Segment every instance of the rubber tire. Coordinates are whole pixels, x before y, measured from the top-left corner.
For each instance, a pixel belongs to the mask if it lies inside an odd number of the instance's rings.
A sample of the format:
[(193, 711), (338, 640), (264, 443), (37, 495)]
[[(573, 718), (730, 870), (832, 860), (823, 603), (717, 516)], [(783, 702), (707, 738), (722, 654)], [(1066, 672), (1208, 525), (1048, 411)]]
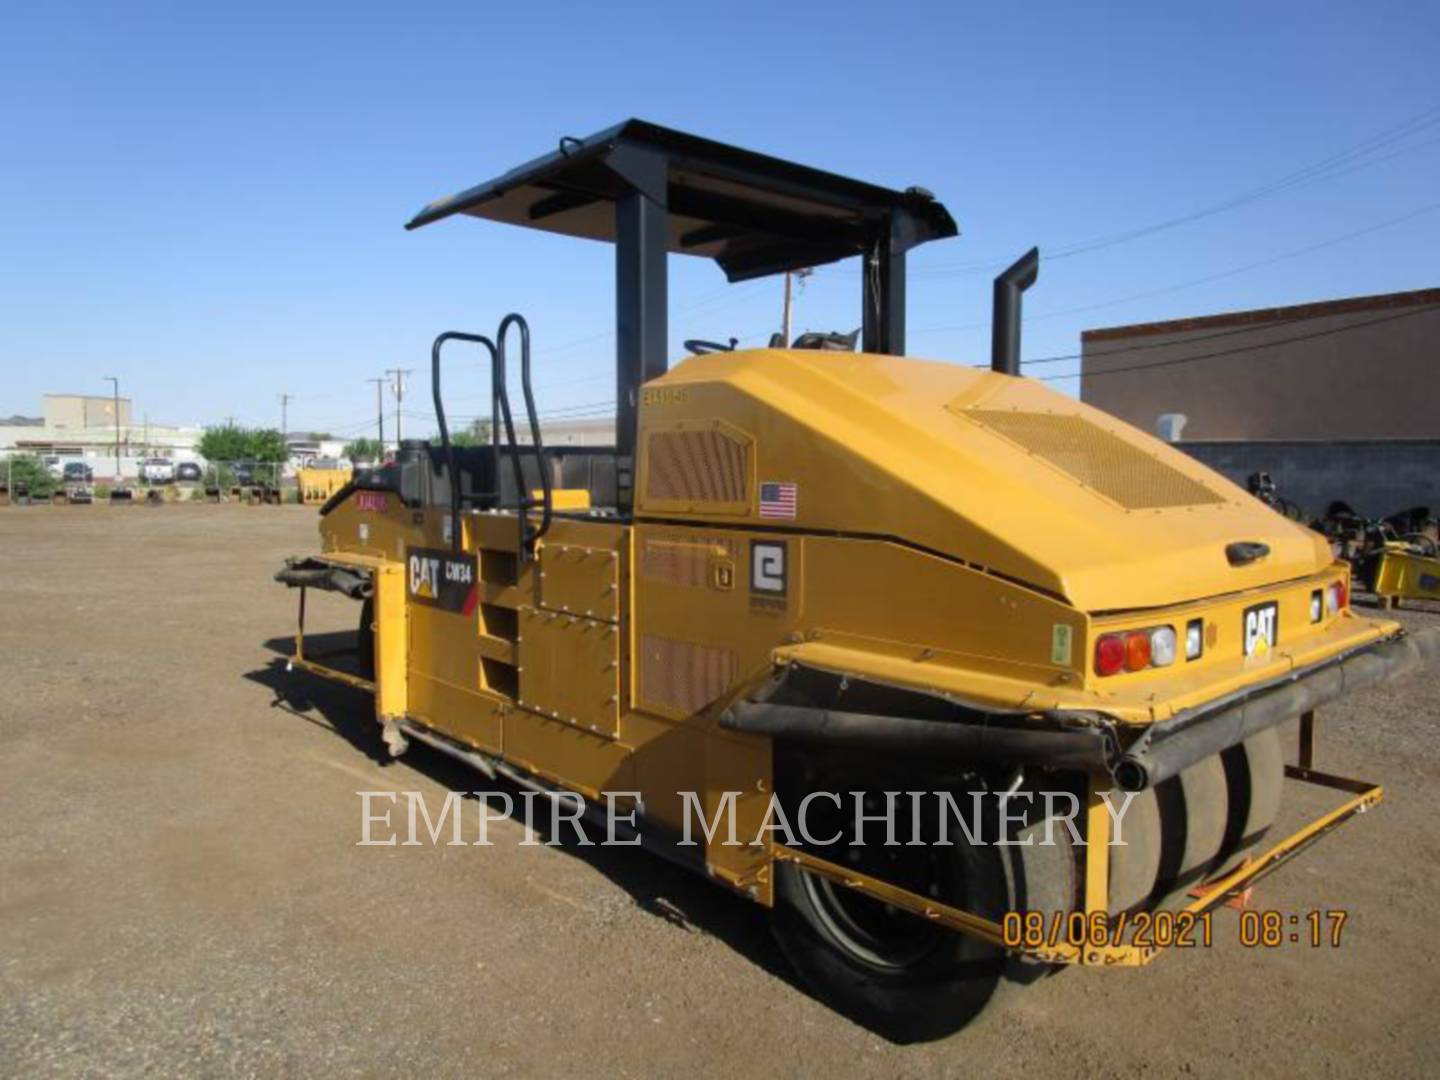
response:
[[(1060, 817), (1048, 820), (1044, 811), (1056, 809), (1038, 798), (1035, 805), (1040, 812), (1032, 815), (1033, 821), (1014, 835), (1016, 846), (1007, 846), (1004, 863), (1011, 910), (1026, 912), (1038, 911), (1046, 915), (1047, 925), (1056, 912), (1068, 913), (1078, 909), (1081, 898), (1081, 884), (1073, 834)], [(1001, 988), (1024, 986), (1061, 969), (1065, 965), (1052, 965), (1011, 953), (1005, 968), (1005, 983)], [(1083, 801), (1076, 799), (1076, 828), (1083, 834), (1079, 822), (1083, 815)], [(1047, 834), (1052, 843), (1045, 843)]]
[(1121, 820), (1118, 844), (1114, 843), (1115, 826), (1112, 820), (1112, 845), (1109, 850), (1108, 908), (1112, 912), (1134, 912), (1146, 906), (1154, 891), (1159, 871), (1161, 854), (1161, 820), (1158, 802), (1153, 788), (1133, 794), (1127, 806), (1124, 802), (1125, 792), (1113, 791), (1107, 793), (1112, 805), (1118, 810), (1125, 807)]
[[(1001, 947), (930, 924), (934, 934), (920, 937), (913, 957), (893, 955), (883, 964), (845, 940), (846, 913), (836, 913), (834, 895), (844, 886), (829, 886), (789, 863), (777, 863), (771, 927), (782, 952), (811, 992), (851, 1019), (892, 1041), (906, 1043), (936, 1039), (955, 1033), (979, 1015), (1006, 983), (1022, 984), (1046, 973), (1048, 966), (1012, 961)], [(949, 905), (1000, 922), (1008, 911), (1073, 906), (1075, 891), (1074, 855), (1067, 829), (1061, 823), (1054, 829), (1054, 846), (997, 845), (999, 819), (986, 800), (979, 845), (966, 844), (963, 833), (951, 831), (952, 846), (929, 848), (938, 861), (930, 880), (931, 895)], [(1011, 841), (1045, 831), (1044, 804), (1031, 803), (1028, 826), (1012, 834)], [(937, 840), (926, 814), (926, 840)], [(844, 859), (823, 849), (816, 853), (833, 861)], [(925, 923), (919, 916), (892, 915)], [(960, 796), (960, 806), (969, 806), (968, 797)]]
[(1226, 830), (1230, 803), (1225, 773), (1220, 754), (1205, 758), (1157, 786), (1156, 793), (1161, 819), (1161, 857), (1155, 892), (1150, 907), (1156, 909), (1182, 907), (1188, 900), (1189, 892), (1206, 878), (1220, 853)]
[(357, 668), (359, 676), (373, 682), (375, 675), (375, 634), (373, 629), (374, 619), (374, 597), (366, 597), (362, 603), (357, 630)]
[[(821, 999), (863, 1026), (900, 1044), (936, 1039), (960, 1030), (985, 1008), (1001, 981), (1006, 960), (1003, 950), (961, 933), (951, 933), (924, 962), (902, 971), (881, 971), (858, 960), (834, 937), (804, 880), (806, 873), (789, 863), (776, 865), (776, 903), (771, 913), (771, 927), (783, 954), (808, 987)], [(1000, 919), (1003, 911), (1003, 877), (997, 866), (983, 870), (980, 879), (987, 884), (946, 900), (958, 906)], [(958, 847), (956, 852), (984, 850)]]
[[(776, 863), (775, 901), (770, 925), (783, 953), (811, 991), (853, 1020), (893, 1041), (907, 1043), (941, 1038), (962, 1029), (1008, 989), (1023, 986), (1054, 971), (1054, 966), (1020, 958), (965, 934), (940, 929), (936, 947), (909, 970), (881, 969), (855, 956), (834, 933), (802, 871), (790, 863)], [(957, 893), (938, 896), (952, 906), (999, 921), (1010, 911), (1072, 912), (1078, 901), (1078, 873), (1072, 835), (1061, 819), (1048, 823), (1045, 812), (1052, 808), (1036, 797), (1030, 804), (1029, 824), (1013, 832), (1010, 844), (971, 847), (958, 835), (954, 847), (943, 849), (956, 860)], [(996, 819), (986, 818), (983, 836), (998, 836)], [(1048, 831), (1054, 843), (1043, 844)]]
[(1218, 877), (1230, 872), (1257, 849), (1278, 816), (1284, 785), (1284, 757), (1278, 728), (1270, 728), (1221, 753), (1229, 794), (1229, 812), (1225, 835), (1212, 877)]

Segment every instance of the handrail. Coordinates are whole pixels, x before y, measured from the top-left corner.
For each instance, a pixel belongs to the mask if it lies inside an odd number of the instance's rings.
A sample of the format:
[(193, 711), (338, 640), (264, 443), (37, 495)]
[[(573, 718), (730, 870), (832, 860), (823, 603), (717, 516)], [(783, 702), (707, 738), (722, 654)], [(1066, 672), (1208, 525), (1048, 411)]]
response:
[(508, 397), (503, 379), (500, 384), (508, 431), (516, 465), (518, 490), (517, 497), (522, 559), (532, 545), (547, 533), (551, 525), (553, 508), (553, 494), (551, 478), (545, 462), (543, 442), (531, 382), (530, 337), (528, 323), (520, 314), (511, 312), (503, 318), (497, 332), (498, 365), (502, 372), (506, 367), (506, 341), (511, 325), (519, 327), (521, 350), (521, 384), (542, 493), (541, 507), (542, 517), (540, 527), (533, 533), (528, 533), (527, 510), (535, 505), (526, 492), (523, 483), (523, 475), (519, 467), (519, 448), (515, 441), (510, 420)]
[(503, 376), (500, 383), (495, 382), (496, 373), (500, 366), (500, 356), (494, 343), (485, 336), (455, 331), (447, 331), (437, 337), (432, 346), (432, 397), (443, 449), (446, 457), (450, 491), (451, 529), (451, 550), (458, 551), (460, 547), (461, 524), (459, 514), (459, 478), (454, 449), (449, 433), (442, 400), (440, 376), (440, 360), (442, 347), (447, 341), (457, 340), (483, 345), (491, 355), (492, 387), (503, 391)]
[[(450, 341), (463, 341), (483, 345), (491, 355), (492, 419), (491, 445), (494, 494), (498, 506), (501, 489), (500, 472), (501, 433), (498, 427), (502, 422), (515, 482), (520, 559), (526, 559), (537, 541), (548, 532), (552, 521), (553, 493), (551, 478), (546, 467), (542, 437), (531, 382), (530, 340), (528, 322), (516, 312), (502, 318), (495, 342), (482, 335), (451, 331), (440, 334), (432, 345), (432, 397), (449, 476), (452, 550), (460, 549), (460, 483), (455, 451), (448, 428), (441, 392), (441, 355), (444, 344)], [(507, 387), (506, 341), (511, 326), (519, 327), (521, 350), (521, 383), (542, 492), (539, 502), (530, 497), (525, 481)], [(537, 507), (542, 510), (541, 523), (535, 531), (530, 531), (528, 511)]]

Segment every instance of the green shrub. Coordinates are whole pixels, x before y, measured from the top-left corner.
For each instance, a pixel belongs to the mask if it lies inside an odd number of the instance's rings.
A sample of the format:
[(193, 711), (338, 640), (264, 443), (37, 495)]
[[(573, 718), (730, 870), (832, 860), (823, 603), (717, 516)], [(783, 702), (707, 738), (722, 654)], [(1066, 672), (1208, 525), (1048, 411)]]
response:
[(32, 454), (13, 454), (4, 462), (0, 462), (0, 477), (8, 480), (12, 494), (22, 485), (28, 488), (31, 495), (41, 497), (49, 495), (59, 486), (59, 482), (48, 472), (39, 456)]

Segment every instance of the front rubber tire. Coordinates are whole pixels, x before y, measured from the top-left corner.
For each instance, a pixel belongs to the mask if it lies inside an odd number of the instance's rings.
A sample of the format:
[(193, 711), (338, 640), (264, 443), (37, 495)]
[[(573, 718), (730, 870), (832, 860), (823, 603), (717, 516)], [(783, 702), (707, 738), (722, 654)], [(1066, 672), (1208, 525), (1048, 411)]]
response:
[[(771, 927), (783, 953), (804, 982), (829, 1004), (863, 1026), (899, 1043), (935, 1040), (962, 1029), (986, 1007), (999, 985), (1005, 970), (1004, 950), (901, 912), (893, 918), (919, 923), (913, 958), (879, 963), (857, 951), (829, 906), (826, 890), (835, 895), (844, 889), (856, 905), (884, 906), (787, 863), (776, 863), (776, 903), (771, 915)], [(954, 878), (959, 895), (942, 897), (948, 904), (999, 919), (1004, 913), (1003, 878), (997, 868), (980, 875)], [(957, 847), (954, 852), (972, 852), (976, 849)], [(934, 940), (925, 941), (927, 930)]]
[[(1050, 973), (1051, 966), (1008, 954), (1000, 947), (896, 909), (786, 862), (778, 862), (771, 926), (783, 953), (812, 992), (858, 1023), (894, 1041), (906, 1043), (944, 1038), (971, 1023), (1010, 983), (1018, 987)], [(1064, 823), (1048, 822), (1039, 805), (1029, 824), (1012, 833), (1008, 845), (973, 846), (953, 831), (950, 845), (902, 846), (891, 848), (869, 844), (861, 854), (846, 845), (817, 850), (815, 854), (999, 923), (1008, 911), (1068, 911), (1074, 908), (1078, 889), (1074, 848)], [(989, 814), (981, 827), (992, 841), (998, 834), (997, 818)], [(926, 842), (937, 839), (926, 825)]]

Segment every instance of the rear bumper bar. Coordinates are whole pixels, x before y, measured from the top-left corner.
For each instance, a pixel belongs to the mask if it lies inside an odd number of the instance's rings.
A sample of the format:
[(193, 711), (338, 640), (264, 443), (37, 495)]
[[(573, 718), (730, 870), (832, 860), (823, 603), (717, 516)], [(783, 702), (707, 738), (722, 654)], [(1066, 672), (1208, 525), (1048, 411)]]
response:
[(1115, 780), (1125, 790), (1140, 791), (1173, 777), (1188, 767), (1259, 732), (1306, 713), (1361, 688), (1389, 679), (1423, 662), (1440, 661), (1440, 630), (1433, 629), (1412, 634), (1402, 634), (1294, 673), (1284, 680), (1156, 723), (1126, 749), (1112, 769)]
[[(1224, 697), (1153, 724), (1127, 743), (1124, 729), (1102, 713), (1053, 711), (1039, 721), (1024, 712), (1002, 713), (904, 691), (898, 711), (929, 711), (929, 716), (863, 713), (812, 704), (814, 680), (824, 674), (793, 665), (759, 695), (762, 700), (736, 701), (719, 717), (722, 728), (788, 741), (863, 750), (1078, 770), (1111, 777), (1123, 790), (1140, 791), (1156, 785), (1200, 761), (1269, 728), (1309, 712), (1344, 695), (1399, 674), (1420, 663), (1440, 660), (1440, 628), (1376, 641), (1260, 686)], [(812, 684), (789, 694), (790, 682), (809, 678)]]

